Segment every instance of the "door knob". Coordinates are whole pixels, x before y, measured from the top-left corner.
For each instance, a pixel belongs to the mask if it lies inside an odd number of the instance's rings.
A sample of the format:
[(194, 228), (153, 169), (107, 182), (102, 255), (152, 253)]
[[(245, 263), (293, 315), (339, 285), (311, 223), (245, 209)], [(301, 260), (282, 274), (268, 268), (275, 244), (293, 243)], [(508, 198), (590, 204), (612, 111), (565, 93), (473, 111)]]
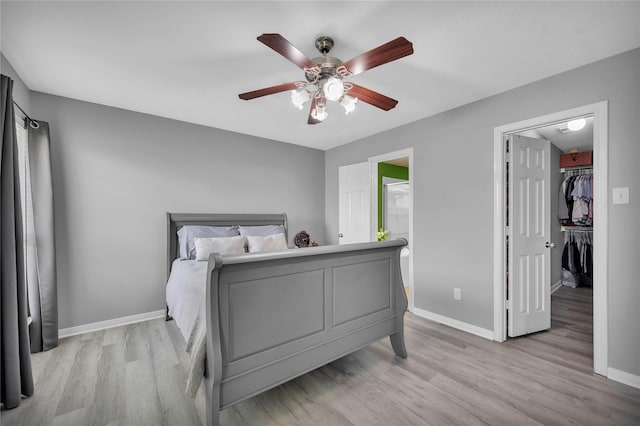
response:
[(557, 245), (554, 243), (550, 242), (546, 242), (545, 245), (546, 248), (553, 248)]
[(338, 238), (343, 238), (343, 234), (341, 233), (340, 232), (338, 236), (340, 237)]

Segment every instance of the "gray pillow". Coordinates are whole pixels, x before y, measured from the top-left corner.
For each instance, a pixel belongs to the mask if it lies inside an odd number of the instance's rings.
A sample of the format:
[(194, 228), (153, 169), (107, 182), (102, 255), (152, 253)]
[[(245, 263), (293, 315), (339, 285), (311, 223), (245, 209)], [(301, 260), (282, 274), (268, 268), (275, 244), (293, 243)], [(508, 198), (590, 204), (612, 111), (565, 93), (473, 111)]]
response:
[(267, 236), (274, 235), (282, 233), (284, 234), (284, 227), (281, 225), (262, 225), (260, 226), (239, 226), (238, 229), (240, 235), (247, 236)]
[(181, 259), (196, 259), (196, 254), (194, 238), (210, 238), (231, 237), (240, 235), (237, 227), (233, 226), (223, 227), (217, 226), (185, 225), (177, 231), (179, 247), (179, 255)]

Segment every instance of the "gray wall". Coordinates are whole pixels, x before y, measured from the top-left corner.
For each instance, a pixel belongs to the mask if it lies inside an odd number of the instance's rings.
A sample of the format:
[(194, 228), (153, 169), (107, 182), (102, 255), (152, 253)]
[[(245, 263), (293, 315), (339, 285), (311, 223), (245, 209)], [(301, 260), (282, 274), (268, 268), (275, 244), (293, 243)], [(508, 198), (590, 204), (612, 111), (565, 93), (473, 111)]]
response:
[(14, 101), (18, 103), (27, 114), (30, 114), (31, 109), (30, 102), (30, 91), (29, 89), (2, 53), (0, 51), (0, 73), (5, 75), (14, 80), (13, 93)]
[(320, 151), (143, 114), (40, 93), (32, 92), (33, 117), (49, 122), (51, 129), (60, 328), (64, 328), (163, 309), (165, 305), (165, 212), (237, 212), (244, 213), (287, 212), (292, 237), (301, 229), (307, 230), (314, 239), (324, 242), (324, 153)]
[[(609, 366), (640, 376), (640, 333), (636, 330), (640, 320), (640, 288), (638, 284), (640, 243), (640, 169), (638, 165), (640, 158), (640, 48), (552, 77), (325, 152), (326, 229), (328, 242), (337, 243), (338, 225), (338, 166), (365, 161), (372, 156), (414, 146), (414, 219), (415, 299), (416, 307), (487, 329), (493, 329), (492, 273), (493, 257), (493, 128), (498, 126), (604, 100), (609, 100), (609, 187), (630, 186), (631, 205), (609, 205)], [(453, 287), (462, 287), (463, 301), (453, 301)]]

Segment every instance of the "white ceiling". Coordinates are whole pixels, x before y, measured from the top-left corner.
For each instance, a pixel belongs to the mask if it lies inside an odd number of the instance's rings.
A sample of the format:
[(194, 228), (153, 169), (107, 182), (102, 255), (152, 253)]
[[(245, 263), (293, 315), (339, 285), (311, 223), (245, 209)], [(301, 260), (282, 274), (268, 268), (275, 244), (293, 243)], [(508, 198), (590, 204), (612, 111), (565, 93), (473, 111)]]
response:
[(572, 149), (577, 149), (581, 151), (589, 151), (593, 149), (593, 117), (591, 116), (585, 118), (586, 123), (584, 127), (577, 131), (560, 131), (560, 129), (566, 129), (566, 123), (559, 123), (535, 129), (539, 136), (550, 141), (564, 152), (566, 152)]
[[(338, 146), (640, 46), (640, 2), (411, 2), (389, 1), (357, 2), (197, 2), (175, 1), (109, 2), (87, 1), (65, 2), (13, 2), (1, 1), (1, 50), (30, 89), (320, 149)], [(301, 70), (255, 39), (259, 34), (272, 32), (281, 34), (310, 57), (318, 56), (313, 43), (318, 35), (330, 35), (337, 43), (330, 54), (345, 61), (401, 35), (413, 42), (415, 54), (350, 78), (353, 82), (399, 100), (398, 106), (388, 113), (360, 102), (355, 112), (346, 117), (337, 104), (328, 105), (329, 119), (315, 126), (306, 124), (308, 111), (294, 109), (286, 92), (244, 102), (236, 96), (240, 93), (304, 78)]]

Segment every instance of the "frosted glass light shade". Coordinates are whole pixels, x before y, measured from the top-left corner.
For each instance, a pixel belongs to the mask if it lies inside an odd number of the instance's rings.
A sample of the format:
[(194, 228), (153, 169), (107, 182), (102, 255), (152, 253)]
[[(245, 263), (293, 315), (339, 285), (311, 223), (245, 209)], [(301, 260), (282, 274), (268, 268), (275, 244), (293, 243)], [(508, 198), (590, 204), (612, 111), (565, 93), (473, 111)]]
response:
[(312, 118), (321, 121), (325, 120), (328, 116), (328, 114), (326, 111), (324, 106), (320, 106), (318, 105), (311, 113)]
[(304, 103), (308, 101), (310, 97), (309, 93), (305, 90), (300, 89), (302, 90), (292, 90), (291, 93), (291, 99), (294, 106), (300, 110), (304, 109), (303, 108)]
[(344, 93), (344, 87), (343, 82), (339, 79), (334, 77), (330, 77), (325, 83), (323, 87), (323, 90), (326, 98), (331, 101), (336, 101), (340, 99)]
[(341, 101), (340, 103), (343, 107), (345, 110), (345, 114), (347, 115), (352, 112), (353, 112), (355, 108), (355, 104), (356, 104), (358, 100), (357, 98), (346, 95), (345, 95)]

